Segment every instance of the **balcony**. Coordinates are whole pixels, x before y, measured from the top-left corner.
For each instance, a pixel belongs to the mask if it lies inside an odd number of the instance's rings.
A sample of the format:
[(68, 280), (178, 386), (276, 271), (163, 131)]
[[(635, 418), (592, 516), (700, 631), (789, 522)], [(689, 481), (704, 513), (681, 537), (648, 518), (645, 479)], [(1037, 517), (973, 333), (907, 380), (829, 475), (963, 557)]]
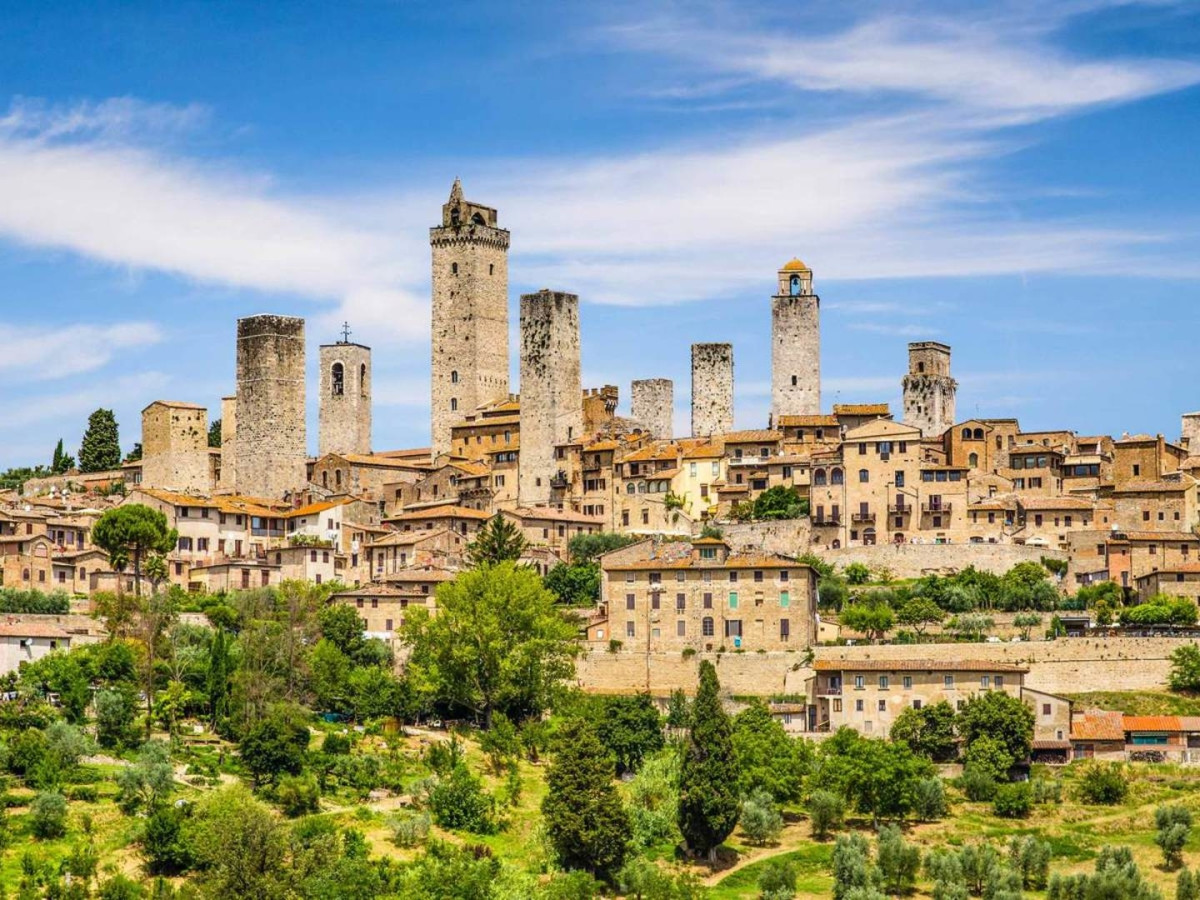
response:
[(840, 697), (842, 694), (842, 688), (840, 684), (826, 684), (822, 685), (818, 685), (816, 693), (818, 697)]
[(831, 517), (829, 518), (814, 518), (811, 524), (815, 527), (840, 527), (840, 519), (835, 517)]
[(908, 515), (912, 514), (914, 508), (912, 504), (900, 505), (895, 505), (889, 504), (888, 509), (889, 514), (894, 515)]
[(863, 522), (874, 522), (876, 518), (875, 513), (870, 511), (863, 512), (857, 512), (852, 514), (852, 522), (858, 523)]
[(952, 503), (944, 503), (935, 505), (923, 504), (921, 508), (923, 514), (950, 514), (952, 509)]
[(563, 470), (559, 470), (550, 480), (550, 488), (557, 490), (563, 490), (567, 488), (569, 482), (566, 474)]

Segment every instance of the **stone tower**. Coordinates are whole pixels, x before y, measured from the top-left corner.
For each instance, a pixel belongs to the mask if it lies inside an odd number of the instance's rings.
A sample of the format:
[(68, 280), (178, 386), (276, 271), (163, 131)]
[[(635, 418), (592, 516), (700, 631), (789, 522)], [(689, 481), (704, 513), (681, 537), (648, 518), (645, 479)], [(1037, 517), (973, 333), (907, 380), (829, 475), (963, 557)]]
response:
[(522, 295), (520, 299), (520, 425), (521, 447), (518, 459), (518, 495), (521, 506), (545, 505), (550, 499), (551, 481), (557, 477), (560, 467), (555, 457), (555, 445), (581, 439), (583, 429), (580, 345), (579, 300), (575, 294), (542, 290), (535, 294)]
[(646, 429), (657, 439), (669, 439), (673, 437), (673, 383), (670, 379), (656, 378), (633, 381), (631, 386), (632, 402), (631, 416), (633, 420)]
[(319, 417), (318, 455), (323, 456), (329, 453), (369, 454), (371, 446), (371, 352), (369, 347), (348, 341), (348, 329), (339, 343), (320, 345)]
[(730, 432), (733, 428), (734, 393), (733, 348), (730, 343), (701, 343), (692, 345), (692, 402), (691, 417), (693, 437), (701, 437)]
[(451, 451), (451, 427), (480, 406), (507, 399), (509, 391), (509, 358), (507, 256), (509, 232), (497, 226), (497, 210), (464, 200), (460, 182), (456, 178), (447, 203), (442, 207), (442, 225), (430, 229), (432, 256), (432, 310), (431, 435), (433, 457)]
[(800, 259), (792, 259), (778, 272), (778, 291), (771, 301), (772, 313), (772, 422), (777, 423), (780, 416), (820, 414), (820, 357), (819, 298), (812, 289), (812, 271)]
[(186, 493), (208, 493), (212, 491), (212, 470), (209, 457), (207, 410), (197, 404), (169, 401), (155, 401), (142, 410), (142, 486)]
[(1193, 455), (1200, 455), (1200, 412), (1184, 413), (1181, 417), (1181, 443)]
[(259, 315), (237, 320), (237, 426), (235, 448), (235, 483), (239, 494), (275, 499), (306, 486), (305, 353), (305, 324), (302, 318), (273, 315)]
[(237, 396), (222, 397), (221, 430), (221, 469), (218, 489), (224, 492), (232, 492), (236, 490), (236, 443), (237, 421)]
[(927, 341), (908, 344), (909, 372), (902, 380), (903, 398), (903, 420), (905, 424), (919, 428), (925, 438), (940, 435), (955, 422), (955, 407), (957, 383), (950, 375), (951, 346), (937, 342)]

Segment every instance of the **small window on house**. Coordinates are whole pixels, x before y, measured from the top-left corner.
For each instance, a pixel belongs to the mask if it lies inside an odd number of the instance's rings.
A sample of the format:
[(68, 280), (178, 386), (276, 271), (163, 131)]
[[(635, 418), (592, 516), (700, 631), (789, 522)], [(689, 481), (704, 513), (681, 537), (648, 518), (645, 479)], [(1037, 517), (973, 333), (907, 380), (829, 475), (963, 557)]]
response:
[(859, 483), (869, 483), (869, 471), (866, 469), (860, 469), (858, 475), (859, 473)]

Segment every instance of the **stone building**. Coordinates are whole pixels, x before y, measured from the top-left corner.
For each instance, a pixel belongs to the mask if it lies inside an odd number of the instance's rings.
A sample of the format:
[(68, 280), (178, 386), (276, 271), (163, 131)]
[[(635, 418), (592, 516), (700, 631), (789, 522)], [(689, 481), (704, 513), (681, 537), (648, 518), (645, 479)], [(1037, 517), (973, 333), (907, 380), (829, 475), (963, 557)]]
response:
[(698, 343), (692, 345), (691, 425), (693, 437), (705, 437), (732, 431), (734, 418), (734, 378), (733, 345), (728, 343)]
[(432, 330), (431, 421), (433, 458), (451, 451), (451, 426), (479, 407), (507, 399), (509, 388), (509, 360), (507, 254), (510, 232), (498, 227), (497, 210), (464, 200), (460, 182), (456, 178), (447, 203), (442, 208), (442, 224), (429, 230), (432, 255)]
[(240, 494), (274, 499), (303, 487), (306, 483), (305, 354), (305, 324), (302, 318), (273, 315), (259, 315), (237, 320), (237, 418), (235, 483)]
[(812, 270), (798, 259), (792, 259), (778, 272), (778, 292), (771, 298), (772, 318), (772, 423), (781, 416), (818, 415), (820, 411), (820, 359), (819, 298), (812, 289)]
[(1184, 413), (1181, 417), (1181, 445), (1194, 455), (1200, 454), (1200, 412)]
[(651, 379), (634, 380), (631, 385), (631, 414), (633, 419), (648, 431), (655, 439), (669, 439), (673, 437), (673, 382), (669, 379), (655, 378)]
[(142, 410), (142, 444), (143, 448), (141, 485), (145, 486), (183, 492), (208, 492), (213, 489), (212, 472), (208, 442), (207, 409), (196, 404), (174, 401), (155, 401)]
[(909, 371), (902, 381), (904, 422), (920, 429), (923, 437), (938, 437), (955, 422), (955, 406), (957, 383), (950, 375), (951, 347), (945, 344), (928, 341), (908, 344)]
[(518, 495), (521, 506), (545, 505), (551, 497), (551, 482), (557, 477), (559, 469), (555, 446), (583, 439), (583, 420), (581, 398), (579, 302), (577, 295), (543, 290), (534, 294), (522, 295), (520, 302), (521, 349), (520, 354), (520, 429), (522, 446), (518, 460)]
[(220, 458), (221, 474), (217, 487), (222, 492), (236, 492), (236, 441), (237, 419), (237, 396), (222, 397), (221, 406), (221, 439)]
[(371, 454), (371, 352), (369, 347), (344, 340), (334, 344), (321, 345), (320, 352), (318, 454)]

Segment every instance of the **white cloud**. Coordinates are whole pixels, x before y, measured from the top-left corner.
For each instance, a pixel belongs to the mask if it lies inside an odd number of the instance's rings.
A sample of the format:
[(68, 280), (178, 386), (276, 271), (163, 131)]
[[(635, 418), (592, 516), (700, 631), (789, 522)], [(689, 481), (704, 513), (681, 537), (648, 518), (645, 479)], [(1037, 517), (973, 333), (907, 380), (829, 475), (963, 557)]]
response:
[(148, 322), (127, 322), (104, 325), (80, 324), (60, 326), (27, 326), (16, 324), (0, 325), (0, 332), (5, 335), (5, 351), (0, 356), (0, 372), (7, 380), (15, 382), (50, 380), (95, 370), (105, 365), (119, 352), (152, 345), (162, 341), (164, 336), (159, 326)]
[[(97, 408), (112, 408), (115, 400), (128, 397), (145, 397), (164, 389), (172, 381), (165, 373), (151, 371), (120, 377), (104, 383), (95, 383), (85, 388), (47, 395), (9, 397), (0, 401), (0, 420), (10, 427), (23, 427), (58, 421), (63, 423), (69, 420), (76, 424)], [(119, 421), (123, 418), (128, 422), (131, 417), (118, 415)], [(125, 443), (132, 444), (127, 433)]]

